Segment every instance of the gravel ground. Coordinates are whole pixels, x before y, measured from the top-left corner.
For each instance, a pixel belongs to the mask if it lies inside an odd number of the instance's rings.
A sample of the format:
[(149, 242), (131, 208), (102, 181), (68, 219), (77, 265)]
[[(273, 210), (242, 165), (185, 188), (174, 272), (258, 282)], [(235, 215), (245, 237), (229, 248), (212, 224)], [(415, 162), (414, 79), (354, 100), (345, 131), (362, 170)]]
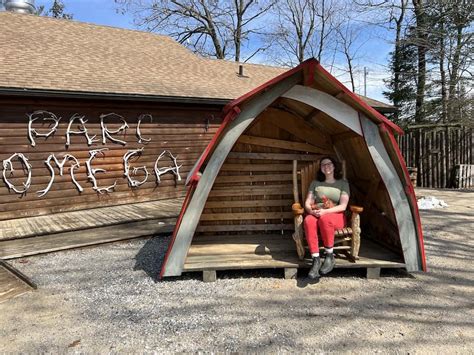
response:
[(451, 205), (447, 209), (422, 211), (422, 216), (429, 272), (411, 276), (399, 271), (383, 271), (380, 280), (366, 280), (362, 271), (336, 270), (332, 276), (322, 279), (319, 284), (305, 286), (300, 280), (283, 280), (282, 271), (221, 272), (216, 283), (202, 283), (197, 273), (163, 282), (155, 280), (168, 239), (162, 237), (74, 250), (16, 260), (11, 263), (38, 283), (38, 290), (0, 304), (0, 352), (28, 353), (45, 352), (168, 352), (268, 352), (427, 353), (472, 353), (474, 348), (474, 277), (472, 232), (474, 228), (474, 192), (417, 190), (418, 195), (433, 195)]

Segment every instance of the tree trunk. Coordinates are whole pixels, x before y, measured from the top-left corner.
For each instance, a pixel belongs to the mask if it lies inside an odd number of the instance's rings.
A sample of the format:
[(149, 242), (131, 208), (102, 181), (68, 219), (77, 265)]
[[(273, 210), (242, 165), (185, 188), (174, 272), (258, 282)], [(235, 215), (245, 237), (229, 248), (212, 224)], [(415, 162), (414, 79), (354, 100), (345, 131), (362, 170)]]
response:
[[(393, 91), (397, 94), (400, 90), (400, 83), (401, 61), (401, 34), (405, 12), (406, 6), (406, 0), (400, 0), (400, 16), (395, 20), (396, 24), (396, 36), (395, 40), (394, 61), (393, 67), (394, 75), (394, 82)], [(394, 115), (394, 119), (398, 122), (400, 117), (400, 113), (398, 109), (401, 104), (398, 98), (395, 96), (393, 103), (397, 109)]]
[(459, 78), (460, 61), (462, 46), (462, 33), (463, 27), (460, 23), (456, 23), (456, 45), (452, 59), (452, 65), (450, 73), (449, 84), (449, 91), (448, 112), (448, 116), (450, 121), (456, 120), (456, 114), (455, 110), (456, 106), (456, 85), (458, 84)]
[(215, 28), (214, 23), (212, 19), (212, 15), (206, 6), (204, 6), (207, 23), (209, 29), (209, 33), (211, 37), (213, 44), (215, 48), (216, 56), (217, 59), (225, 59), (225, 53), (222, 47)]
[(427, 43), (426, 20), (426, 16), (423, 4), (423, 0), (413, 0), (416, 20), (416, 32), (417, 36), (416, 43), (418, 56), (417, 73), (417, 91), (415, 111), (415, 122), (418, 123), (424, 121), (425, 115), (424, 108), (424, 104), (426, 80), (426, 61)]
[(447, 124), (448, 120), (448, 111), (447, 107), (448, 103), (448, 99), (446, 87), (446, 82), (445, 59), (446, 52), (445, 43), (445, 27), (443, 15), (441, 15), (440, 26), (440, 31), (441, 33), (439, 47), (440, 45), (439, 60), (440, 73), (441, 85), (441, 90), (442, 112), (442, 122)]
[(241, 44), (242, 30), (242, 24), (243, 14), (242, 12), (244, 4), (243, 5), (243, 0), (235, 0), (237, 26), (236, 27), (234, 35), (235, 55), (235, 61), (238, 62), (240, 61)]

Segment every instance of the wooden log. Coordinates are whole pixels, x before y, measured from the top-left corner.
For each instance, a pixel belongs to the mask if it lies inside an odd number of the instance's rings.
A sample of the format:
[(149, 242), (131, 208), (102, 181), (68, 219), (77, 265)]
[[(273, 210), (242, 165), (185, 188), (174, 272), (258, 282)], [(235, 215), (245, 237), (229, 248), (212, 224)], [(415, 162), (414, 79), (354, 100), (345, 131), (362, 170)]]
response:
[(306, 143), (302, 143), (298, 142), (281, 140), (277, 139), (273, 139), (261, 137), (257, 137), (245, 135), (242, 135), (237, 142), (241, 143), (262, 146), (267, 147), (280, 148), (288, 150), (293, 150), (307, 152), (323, 154), (328, 154), (331, 153), (327, 150), (322, 149)]
[(207, 201), (204, 209), (214, 208), (212, 209), (221, 208), (245, 208), (252, 207), (250, 208), (267, 207), (288, 207), (293, 201), (290, 199), (281, 199), (277, 200), (245, 200), (229, 201), (225, 200), (221, 201)]
[(263, 182), (276, 181), (289, 181), (293, 178), (291, 174), (273, 174), (271, 175), (267, 174), (262, 175), (234, 175), (218, 176), (215, 183), (218, 184), (224, 183), (249, 182), (260, 182), (265, 181)]
[(253, 186), (240, 186), (237, 191), (235, 187), (227, 188), (213, 189), (208, 196), (213, 197), (243, 196), (254, 195), (273, 195), (292, 194), (291, 185), (263, 185), (259, 186), (255, 185)]
[(197, 232), (228, 232), (251, 231), (273, 231), (290, 230), (288, 231), (294, 230), (294, 224), (246, 224), (244, 225), (199, 225), (197, 228)]
[(276, 219), (290, 219), (294, 216), (292, 212), (259, 212), (241, 213), (237, 213), (222, 213), (202, 214), (200, 221), (221, 221), (228, 220), (226, 221), (237, 220), (250, 220), (267, 219), (271, 220)]
[(362, 207), (356, 206), (350, 206), (350, 209), (352, 213), (351, 220), (352, 237), (351, 242), (351, 254), (354, 259), (359, 259), (360, 241), (360, 235), (361, 231), (360, 226), (360, 215), (358, 214), (362, 213), (363, 209)]
[(286, 171), (290, 172), (292, 168), (292, 164), (240, 164), (226, 163), (222, 166), (221, 171), (248, 171), (257, 172), (261, 171), (265, 172), (280, 171)]
[(297, 168), (297, 162), (295, 159), (293, 162), (293, 193), (295, 202), (292, 206), (294, 216), (294, 220), (295, 230), (292, 236), (293, 240), (295, 241), (297, 254), (299, 259), (303, 261), (304, 257), (305, 251), (303, 243), (304, 242), (303, 229), (303, 216), (304, 210), (301, 206), (299, 202), (299, 198)]
[(273, 153), (249, 153), (235, 152), (231, 152), (228, 156), (229, 158), (246, 159), (254, 159), (259, 160), (257, 159), (268, 160), (291, 160), (312, 161), (316, 161), (320, 159), (322, 155), (298, 154)]

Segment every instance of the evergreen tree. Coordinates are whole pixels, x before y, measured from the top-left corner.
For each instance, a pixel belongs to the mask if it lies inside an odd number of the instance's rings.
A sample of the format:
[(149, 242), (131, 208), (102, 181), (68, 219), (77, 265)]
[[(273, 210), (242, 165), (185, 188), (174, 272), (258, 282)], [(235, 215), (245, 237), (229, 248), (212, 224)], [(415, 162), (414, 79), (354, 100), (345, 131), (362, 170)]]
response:
[(389, 90), (383, 93), (393, 104), (397, 108), (397, 112), (390, 117), (395, 123), (404, 126), (412, 122), (414, 118), (414, 114), (416, 98), (416, 47), (413, 45), (410, 33), (401, 39), (396, 51), (390, 53), (391, 57), (390, 62), (391, 78), (385, 82)]

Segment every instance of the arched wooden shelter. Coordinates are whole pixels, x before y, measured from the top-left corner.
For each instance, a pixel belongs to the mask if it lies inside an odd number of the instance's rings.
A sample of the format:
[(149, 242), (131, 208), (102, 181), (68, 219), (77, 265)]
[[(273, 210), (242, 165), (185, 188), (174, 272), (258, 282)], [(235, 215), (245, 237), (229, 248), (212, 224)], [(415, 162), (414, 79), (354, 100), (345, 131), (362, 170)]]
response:
[[(409, 271), (418, 271), (426, 269), (421, 225), (414, 192), (406, 167), (393, 135), (403, 133), (401, 129), (362, 101), (322, 68), (315, 59), (310, 59), (227, 105), (223, 111), (224, 121), (204, 152), (188, 176), (188, 191), (163, 264), (160, 277), (178, 276), (184, 271), (302, 266), (304, 262), (298, 261), (291, 235), (294, 228), (291, 206), (293, 202), (292, 185), (292, 161), (297, 161), (300, 170), (304, 171), (323, 155), (332, 154), (344, 161), (347, 177), (351, 187), (351, 202), (364, 207), (362, 218), (361, 260), (348, 267), (372, 260), (378, 266), (402, 265)], [(391, 255), (386, 261), (383, 255)]]

